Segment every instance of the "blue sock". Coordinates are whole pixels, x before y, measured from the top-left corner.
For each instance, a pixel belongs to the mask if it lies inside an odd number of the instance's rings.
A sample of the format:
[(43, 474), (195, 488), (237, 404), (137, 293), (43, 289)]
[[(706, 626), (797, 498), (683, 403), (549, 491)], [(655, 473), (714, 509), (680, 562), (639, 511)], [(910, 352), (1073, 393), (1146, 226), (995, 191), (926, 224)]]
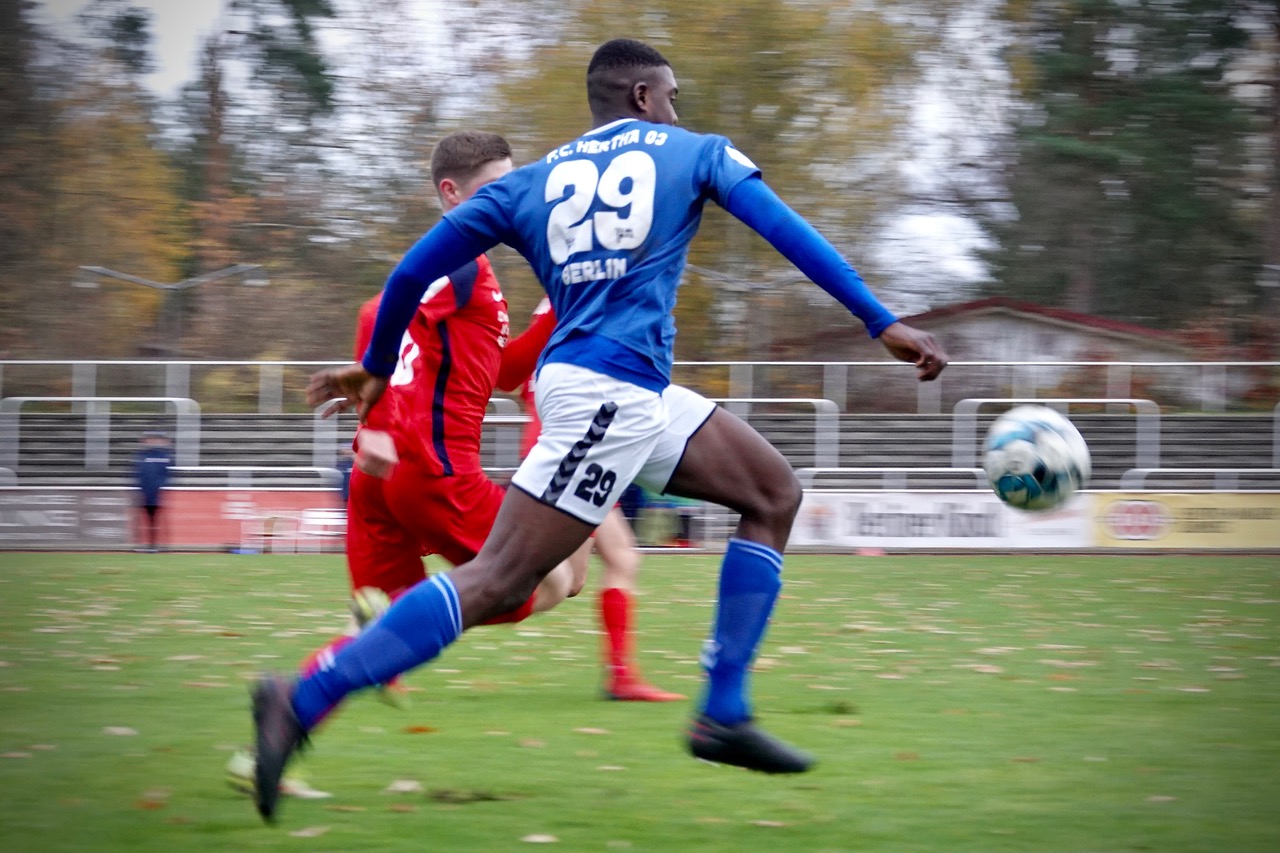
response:
[(437, 575), (416, 585), (394, 602), (381, 618), (333, 657), (332, 661), (298, 683), (293, 696), (293, 709), (304, 729), (309, 730), (346, 696), (359, 689), (388, 682), (397, 675), (435, 658), (462, 633), (461, 609), (457, 591), (447, 575)]
[(732, 725), (750, 718), (751, 712), (746, 693), (748, 671), (767, 628), (771, 613), (781, 587), (782, 555), (772, 548), (749, 540), (731, 539), (722, 562), (719, 586), (719, 598), (712, 636), (704, 647), (702, 663), (709, 677), (703, 705), (703, 712), (721, 724)]

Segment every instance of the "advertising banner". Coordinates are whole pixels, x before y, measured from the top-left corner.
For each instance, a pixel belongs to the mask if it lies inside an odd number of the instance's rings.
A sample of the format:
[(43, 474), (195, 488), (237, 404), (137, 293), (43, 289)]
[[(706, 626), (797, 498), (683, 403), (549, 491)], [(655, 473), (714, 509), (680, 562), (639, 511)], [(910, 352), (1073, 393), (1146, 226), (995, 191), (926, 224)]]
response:
[(1245, 550), (1280, 549), (1280, 493), (1203, 493), (1163, 494), (1139, 492), (1135, 493), (1100, 493), (1095, 496), (1097, 502), (1094, 541), (1095, 546), (1112, 548), (1211, 549)]
[(91, 548), (114, 549), (128, 545), (131, 540), (130, 526), (135, 494), (132, 489), (118, 488), (78, 489), (70, 488), (20, 488), (0, 488), (0, 549), (63, 548)]
[[(234, 490), (174, 488), (162, 492), (161, 546), (174, 549), (319, 550), (342, 550), (345, 532), (345, 513), (335, 490)], [(59, 488), (0, 487), (0, 549), (118, 549), (134, 546), (137, 491), (129, 488)]]
[(1063, 507), (1048, 513), (1027, 513), (1012, 509), (988, 492), (939, 492), (806, 490), (788, 547), (909, 549), (913, 548), (1006, 549), (1074, 549), (1090, 547), (1093, 529), (1091, 495), (1076, 495)]

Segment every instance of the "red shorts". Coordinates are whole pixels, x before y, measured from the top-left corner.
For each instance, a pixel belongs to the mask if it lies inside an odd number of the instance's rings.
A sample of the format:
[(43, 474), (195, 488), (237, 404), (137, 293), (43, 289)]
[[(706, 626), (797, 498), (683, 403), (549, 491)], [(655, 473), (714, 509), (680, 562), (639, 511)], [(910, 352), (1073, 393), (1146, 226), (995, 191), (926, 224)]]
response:
[(436, 554), (455, 565), (471, 560), (477, 553), (491, 529), (505, 492), (482, 472), (444, 477), (426, 472), (411, 463), (403, 461), (396, 465), (388, 479), (375, 478), (355, 469), (352, 473), (348, 510), (347, 559), (353, 590), (365, 586), (379, 587), (393, 597), (426, 577), (422, 556)]

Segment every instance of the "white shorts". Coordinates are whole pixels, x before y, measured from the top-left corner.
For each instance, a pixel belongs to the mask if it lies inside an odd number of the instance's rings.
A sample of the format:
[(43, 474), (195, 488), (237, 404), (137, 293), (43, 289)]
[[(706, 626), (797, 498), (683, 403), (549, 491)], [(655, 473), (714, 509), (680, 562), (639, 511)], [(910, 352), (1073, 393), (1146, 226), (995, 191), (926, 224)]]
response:
[(661, 394), (574, 365), (554, 363), (543, 366), (535, 383), (535, 399), (542, 428), (539, 439), (512, 478), (512, 485), (541, 501), (591, 525), (600, 523), (633, 479), (656, 491), (664, 490), (683, 455), (688, 441), (716, 407), (712, 402), (681, 386), (670, 386)]

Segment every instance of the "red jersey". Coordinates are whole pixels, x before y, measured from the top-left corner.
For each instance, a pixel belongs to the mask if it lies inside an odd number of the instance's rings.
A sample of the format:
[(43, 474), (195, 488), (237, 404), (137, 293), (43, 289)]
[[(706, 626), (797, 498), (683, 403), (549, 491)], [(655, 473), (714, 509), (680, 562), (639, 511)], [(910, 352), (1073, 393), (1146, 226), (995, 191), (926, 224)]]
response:
[[(510, 330), (506, 302), (487, 258), (483, 256), (430, 285), (402, 340), (398, 363), (386, 393), (370, 414), (367, 425), (391, 433), (401, 459), (422, 465), (431, 473), (444, 476), (481, 471), (481, 430), (486, 407), (495, 387), (513, 391), (531, 372), (555, 322), (535, 324), (518, 340), (523, 346), (511, 347), (511, 358), (504, 357)], [(362, 305), (356, 327), (355, 354), (357, 361), (368, 347), (381, 298), (380, 294)]]
[[(521, 440), (520, 455), (522, 459), (527, 455), (537, 441), (541, 430), (541, 423), (536, 409), (534, 389), (535, 379), (531, 372), (519, 386), (519, 393), (526, 413), (530, 419), (523, 431)], [(548, 322), (554, 327), (555, 315), (548, 298), (544, 297), (533, 312), (533, 323), (530, 328)]]

